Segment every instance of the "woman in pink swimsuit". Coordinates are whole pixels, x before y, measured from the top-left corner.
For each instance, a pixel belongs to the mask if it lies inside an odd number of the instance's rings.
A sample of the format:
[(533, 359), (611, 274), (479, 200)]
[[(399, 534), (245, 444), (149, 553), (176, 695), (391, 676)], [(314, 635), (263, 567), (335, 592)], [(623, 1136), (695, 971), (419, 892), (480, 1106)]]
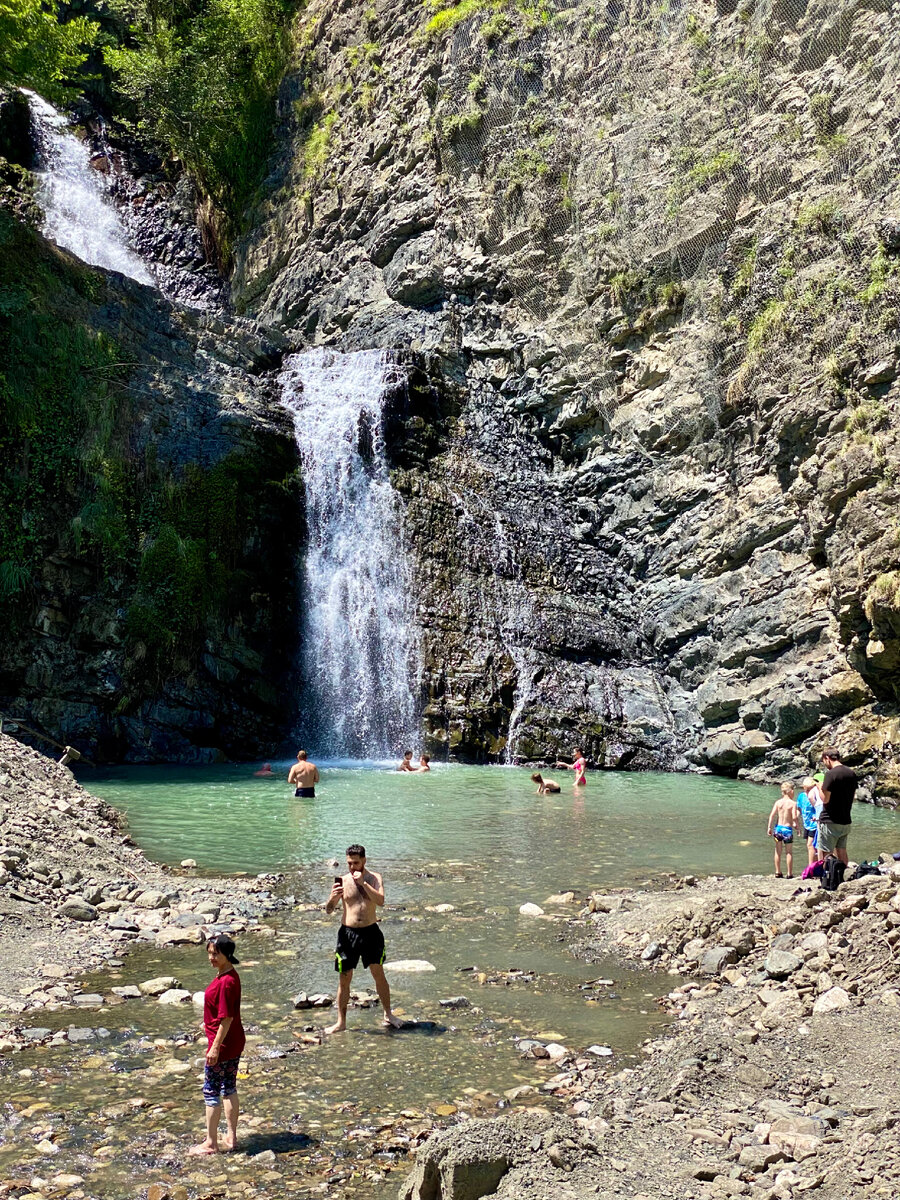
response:
[(557, 768), (573, 770), (575, 774), (574, 779), (575, 786), (586, 786), (586, 763), (582, 751), (577, 748), (574, 751), (574, 761), (571, 765), (567, 763), (559, 761), (555, 764)]

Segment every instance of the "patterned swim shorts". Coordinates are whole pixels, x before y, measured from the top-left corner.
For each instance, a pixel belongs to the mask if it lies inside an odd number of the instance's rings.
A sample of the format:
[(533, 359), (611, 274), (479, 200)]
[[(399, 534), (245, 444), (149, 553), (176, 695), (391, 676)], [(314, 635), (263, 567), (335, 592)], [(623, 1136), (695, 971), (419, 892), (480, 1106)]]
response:
[(205, 1066), (203, 1090), (204, 1101), (207, 1106), (216, 1107), (221, 1103), (221, 1098), (232, 1095), (237, 1091), (236, 1084), (240, 1056), (232, 1059), (220, 1061), (213, 1065), (207, 1062)]

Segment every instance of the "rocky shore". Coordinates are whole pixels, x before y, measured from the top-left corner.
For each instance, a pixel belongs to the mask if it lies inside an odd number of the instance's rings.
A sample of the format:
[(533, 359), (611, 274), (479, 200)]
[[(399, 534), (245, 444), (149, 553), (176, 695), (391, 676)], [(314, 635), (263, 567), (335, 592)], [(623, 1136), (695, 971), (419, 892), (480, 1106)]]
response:
[(587, 958), (615, 953), (663, 974), (651, 978), (667, 992), (660, 1002), (676, 1019), (664, 1036), (644, 1044), (646, 1060), (635, 1068), (604, 1072), (569, 1054), (541, 1090), (568, 1103), (566, 1116), (533, 1106), (492, 1122), (470, 1122), (435, 1136), (421, 1149), (403, 1200), (471, 1200), (486, 1195), (566, 1198), (627, 1196), (633, 1200), (746, 1196), (782, 1200), (810, 1193), (820, 1198), (896, 1196), (900, 1190), (900, 1159), (895, 1138), (894, 1065), (900, 1044), (896, 1011), (900, 1003), (900, 871), (891, 860), (882, 873), (846, 883), (830, 894), (818, 885), (756, 877), (688, 879), (661, 893), (627, 891), (592, 896), (574, 926), (583, 934), (577, 950)]
[(261, 918), (293, 905), (294, 898), (272, 894), (281, 876), (211, 880), (198, 877), (188, 859), (182, 875), (148, 862), (123, 829), (120, 814), (80, 786), (69, 770), (0, 732), (0, 931), (3, 941), (2, 1023), (6, 1026), (0, 1045), (5, 1052), (35, 1041), (33, 1028), (26, 1037), (18, 1024), (33, 1026), (35, 1010), (54, 1011), (64, 1006), (91, 1007), (102, 999), (82, 993), (72, 980), (93, 969), (114, 965), (132, 945), (201, 944), (207, 934), (224, 930), (238, 932), (258, 925)]

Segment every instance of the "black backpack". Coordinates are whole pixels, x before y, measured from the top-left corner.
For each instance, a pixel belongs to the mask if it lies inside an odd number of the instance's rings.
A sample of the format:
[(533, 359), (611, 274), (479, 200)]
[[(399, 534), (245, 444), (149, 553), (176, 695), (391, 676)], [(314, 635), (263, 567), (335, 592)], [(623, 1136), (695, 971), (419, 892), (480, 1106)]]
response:
[(869, 862), (864, 861), (859, 864), (854, 872), (848, 878), (853, 880), (865, 877), (871, 875), (880, 875), (881, 873), (878, 862)]
[(828, 855), (824, 861), (824, 867), (820, 885), (827, 891), (836, 891), (844, 880), (845, 866), (836, 856)]

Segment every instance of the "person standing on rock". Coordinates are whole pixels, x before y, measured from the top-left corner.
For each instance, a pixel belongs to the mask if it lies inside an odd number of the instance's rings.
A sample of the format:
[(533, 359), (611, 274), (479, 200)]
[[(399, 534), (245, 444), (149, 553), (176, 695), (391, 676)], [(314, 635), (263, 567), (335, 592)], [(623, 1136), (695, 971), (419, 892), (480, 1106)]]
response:
[(555, 767), (558, 769), (574, 770), (574, 785), (577, 787), (586, 786), (586, 761), (581, 750), (576, 748), (573, 753), (574, 762), (571, 764), (561, 761), (556, 762)]
[(223, 1104), (229, 1136), (224, 1148), (230, 1151), (236, 1150), (239, 1107), (236, 1083), (240, 1057), (246, 1043), (240, 1015), (241, 981), (234, 968), (237, 962), (234, 943), (226, 934), (218, 934), (207, 942), (208, 961), (217, 974), (205, 990), (203, 1026), (208, 1042), (204, 1075), (203, 1094), (206, 1107), (206, 1140), (189, 1151), (191, 1155), (210, 1155), (219, 1152), (218, 1130)]
[(854, 772), (840, 761), (839, 752), (834, 748), (824, 750), (822, 757), (826, 772), (821, 788), (823, 800), (823, 808), (819, 820), (819, 849), (824, 855), (833, 854), (845, 865), (849, 862), (846, 845), (851, 828), (851, 812), (859, 779)]
[(307, 760), (307, 754), (306, 750), (299, 750), (297, 756), (297, 761), (290, 769), (288, 777), (288, 784), (295, 786), (295, 798), (315, 798), (315, 786), (320, 780), (319, 771), (315, 764)]
[(793, 878), (793, 840), (795, 831), (798, 835), (802, 827), (799, 810), (794, 799), (793, 784), (784, 781), (781, 785), (781, 795), (773, 806), (768, 822), (767, 835), (775, 838), (774, 862), (776, 878), (782, 878), (781, 859), (783, 849), (786, 857), (787, 878)]
[(359, 844), (353, 844), (345, 850), (348, 872), (334, 883), (324, 910), (330, 914), (340, 901), (342, 905), (342, 923), (339, 930), (335, 955), (335, 968), (340, 976), (337, 998), (338, 1020), (323, 1031), (329, 1035), (346, 1030), (346, 1018), (353, 972), (360, 960), (371, 973), (383, 1011), (383, 1025), (393, 1028), (402, 1028), (403, 1022), (392, 1014), (390, 990), (383, 966), (386, 954), (384, 937), (377, 920), (376, 908), (385, 904), (383, 879), (380, 875), (367, 869), (365, 848)]
[(816, 806), (816, 782), (811, 776), (803, 780), (803, 790), (797, 795), (797, 805), (800, 812), (803, 828), (803, 834), (807, 844), (808, 858), (808, 865), (812, 866), (818, 858), (818, 852), (816, 846), (817, 823)]

